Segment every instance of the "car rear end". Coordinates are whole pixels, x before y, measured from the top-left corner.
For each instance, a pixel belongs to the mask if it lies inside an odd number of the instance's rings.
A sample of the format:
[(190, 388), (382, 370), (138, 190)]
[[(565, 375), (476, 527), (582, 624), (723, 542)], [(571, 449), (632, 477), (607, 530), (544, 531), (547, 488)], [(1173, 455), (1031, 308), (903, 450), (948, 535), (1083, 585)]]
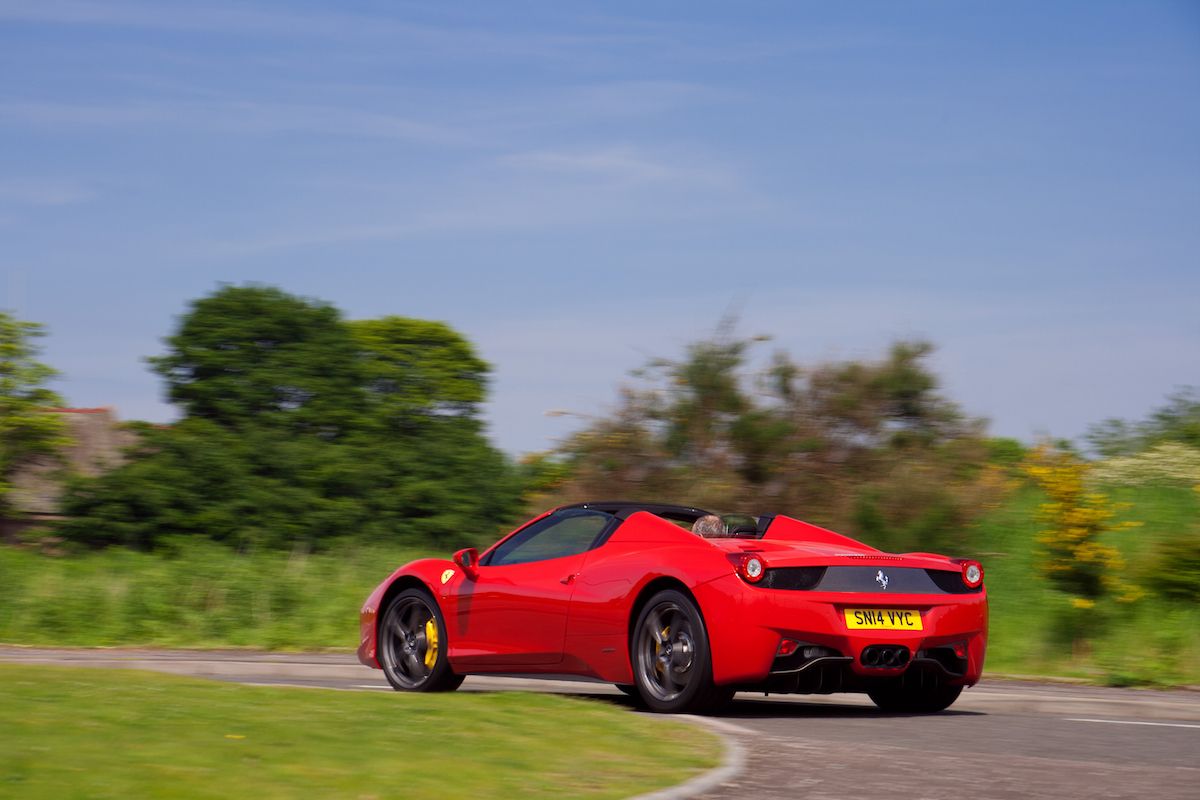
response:
[(982, 673), (987, 637), (987, 596), (979, 563), (927, 555), (890, 555), (871, 550), (857, 553), (838, 552), (838, 547), (798, 547), (759, 541), (722, 544), (733, 568), (730, 575), (703, 587), (702, 607), (710, 608), (715, 680), (775, 692), (814, 692), (861, 691), (898, 682), (957, 687), (973, 685)]

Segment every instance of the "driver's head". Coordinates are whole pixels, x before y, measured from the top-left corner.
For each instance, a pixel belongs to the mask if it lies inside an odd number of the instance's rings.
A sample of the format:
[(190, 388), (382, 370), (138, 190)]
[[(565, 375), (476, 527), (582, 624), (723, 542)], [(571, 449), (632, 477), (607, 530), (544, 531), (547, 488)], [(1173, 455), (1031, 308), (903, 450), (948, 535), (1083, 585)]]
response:
[(701, 517), (694, 522), (692, 526), (692, 532), (702, 537), (707, 538), (722, 537), (726, 535), (726, 527), (719, 516), (709, 514)]

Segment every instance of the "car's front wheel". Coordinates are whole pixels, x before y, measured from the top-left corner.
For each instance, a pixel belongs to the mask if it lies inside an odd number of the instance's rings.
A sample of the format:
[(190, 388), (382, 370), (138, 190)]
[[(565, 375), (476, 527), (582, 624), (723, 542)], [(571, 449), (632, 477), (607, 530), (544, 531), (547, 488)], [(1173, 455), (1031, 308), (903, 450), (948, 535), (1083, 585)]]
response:
[(688, 596), (676, 590), (665, 590), (653, 596), (644, 606), (635, 625), (632, 641), (632, 659), (637, 690), (646, 704), (655, 711), (673, 713), (707, 710), (728, 701), (732, 696), (731, 690), (713, 685), (710, 648), (706, 629), (698, 608)]
[(395, 595), (386, 606), (379, 624), (377, 650), (379, 662), (389, 683), (397, 691), (453, 691), (462, 683), (463, 677), (451, 671), (446, 652), (446, 629), (443, 616), (434, 598), (423, 589), (409, 588)]
[(902, 713), (934, 713), (944, 710), (954, 703), (962, 692), (962, 686), (948, 686), (939, 684), (910, 686), (901, 680), (895, 680), (868, 690), (868, 695), (881, 710)]

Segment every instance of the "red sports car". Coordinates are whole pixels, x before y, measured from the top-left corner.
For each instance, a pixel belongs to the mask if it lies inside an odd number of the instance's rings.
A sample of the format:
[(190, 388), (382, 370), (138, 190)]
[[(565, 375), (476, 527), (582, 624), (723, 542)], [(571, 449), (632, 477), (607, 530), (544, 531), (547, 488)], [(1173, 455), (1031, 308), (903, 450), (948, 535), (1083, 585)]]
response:
[(480, 555), (472, 548), (455, 553), (453, 560), (422, 559), (400, 568), (372, 592), (361, 611), (360, 661), (383, 672), (396, 690), (425, 691), (454, 690), (469, 673), (570, 674), (611, 682), (657, 711), (676, 712), (713, 708), (740, 691), (787, 693), (865, 692), (884, 710), (926, 712), (945, 710), (981, 673), (986, 649), (987, 601), (979, 562), (924, 553), (888, 554), (837, 533), (783, 515), (717, 515), (692, 507), (626, 502), (592, 502), (556, 508), (527, 522)]

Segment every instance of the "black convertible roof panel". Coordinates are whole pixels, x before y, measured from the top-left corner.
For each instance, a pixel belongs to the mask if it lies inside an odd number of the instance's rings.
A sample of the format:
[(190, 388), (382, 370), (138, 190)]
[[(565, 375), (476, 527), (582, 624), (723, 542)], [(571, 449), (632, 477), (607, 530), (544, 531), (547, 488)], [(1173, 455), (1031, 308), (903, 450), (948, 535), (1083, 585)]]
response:
[(564, 506), (557, 510), (572, 509), (588, 509), (610, 514), (623, 519), (638, 511), (645, 511), (672, 520), (693, 522), (701, 517), (714, 513), (695, 507), (666, 504), (629, 501), (590, 501)]

